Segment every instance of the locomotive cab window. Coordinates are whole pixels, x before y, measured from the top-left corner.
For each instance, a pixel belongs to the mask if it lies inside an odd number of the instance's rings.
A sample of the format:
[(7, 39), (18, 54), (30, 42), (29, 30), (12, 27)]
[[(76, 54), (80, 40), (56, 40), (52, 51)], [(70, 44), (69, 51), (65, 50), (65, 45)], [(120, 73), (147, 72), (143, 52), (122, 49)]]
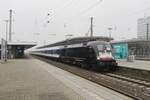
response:
[(103, 52), (104, 50), (104, 45), (97, 45), (97, 47), (98, 51)]
[(111, 52), (111, 45), (107, 44), (106, 46), (105, 44), (105, 49), (107, 52)]
[(89, 57), (91, 58), (95, 57), (95, 53), (93, 49), (94, 48), (89, 47), (89, 51), (88, 49), (89, 53)]
[(97, 48), (99, 52), (105, 52), (103, 51), (110, 52), (111, 52), (111, 45), (107, 44), (103, 45), (97, 45)]

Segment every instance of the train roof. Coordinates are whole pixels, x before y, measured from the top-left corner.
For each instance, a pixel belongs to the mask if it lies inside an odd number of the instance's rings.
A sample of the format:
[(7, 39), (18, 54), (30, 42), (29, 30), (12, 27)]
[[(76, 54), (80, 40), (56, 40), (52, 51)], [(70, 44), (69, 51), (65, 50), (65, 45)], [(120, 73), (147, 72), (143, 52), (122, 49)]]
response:
[(95, 36), (91, 37), (78, 37), (70, 39), (69, 39), (62, 41), (56, 43), (43, 46), (36, 48), (38, 49), (50, 47), (56, 46), (67, 45), (75, 44), (82, 43), (86, 43), (92, 41), (104, 41), (108, 42), (112, 40), (113, 40), (113, 38), (98, 36)]

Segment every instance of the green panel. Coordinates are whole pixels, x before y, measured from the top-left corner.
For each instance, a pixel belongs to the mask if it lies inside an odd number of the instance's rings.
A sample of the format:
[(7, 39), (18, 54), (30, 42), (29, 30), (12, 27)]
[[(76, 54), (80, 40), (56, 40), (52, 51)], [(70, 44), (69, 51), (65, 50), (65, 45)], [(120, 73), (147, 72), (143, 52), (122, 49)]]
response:
[(126, 59), (128, 55), (128, 44), (124, 43), (120, 44), (114, 44), (113, 47), (115, 49), (113, 55), (114, 58), (117, 59)]

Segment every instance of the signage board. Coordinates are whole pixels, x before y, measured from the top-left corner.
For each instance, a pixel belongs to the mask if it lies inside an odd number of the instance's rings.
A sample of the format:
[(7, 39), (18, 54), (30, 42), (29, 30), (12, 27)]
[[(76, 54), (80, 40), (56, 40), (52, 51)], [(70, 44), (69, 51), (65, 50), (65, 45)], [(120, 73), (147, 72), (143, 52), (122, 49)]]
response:
[(115, 52), (113, 54), (114, 58), (117, 59), (127, 59), (128, 55), (128, 44), (124, 43), (119, 43), (121, 44), (114, 44), (113, 47), (115, 50)]

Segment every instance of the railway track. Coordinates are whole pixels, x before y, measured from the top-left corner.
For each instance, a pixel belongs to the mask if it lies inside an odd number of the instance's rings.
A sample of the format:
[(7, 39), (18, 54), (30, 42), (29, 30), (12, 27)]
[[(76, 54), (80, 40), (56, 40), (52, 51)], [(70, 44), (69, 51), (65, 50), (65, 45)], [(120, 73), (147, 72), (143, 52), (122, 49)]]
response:
[(111, 89), (128, 96), (133, 98), (137, 100), (149, 100), (150, 98), (150, 83), (148, 82), (135, 79), (119, 75), (111, 73), (100, 73), (92, 71), (87, 70), (77, 67), (73, 65), (68, 65), (63, 63), (52, 61), (48, 59), (39, 57), (35, 57), (41, 60), (45, 61), (57, 67), (70, 72), (84, 78), (89, 80), (106, 87)]
[(137, 84), (144, 85), (142, 86), (150, 87), (150, 82), (145, 81), (132, 78), (124, 76), (111, 73), (109, 73), (105, 74), (105, 75), (109, 76), (120, 79), (130, 82)]

